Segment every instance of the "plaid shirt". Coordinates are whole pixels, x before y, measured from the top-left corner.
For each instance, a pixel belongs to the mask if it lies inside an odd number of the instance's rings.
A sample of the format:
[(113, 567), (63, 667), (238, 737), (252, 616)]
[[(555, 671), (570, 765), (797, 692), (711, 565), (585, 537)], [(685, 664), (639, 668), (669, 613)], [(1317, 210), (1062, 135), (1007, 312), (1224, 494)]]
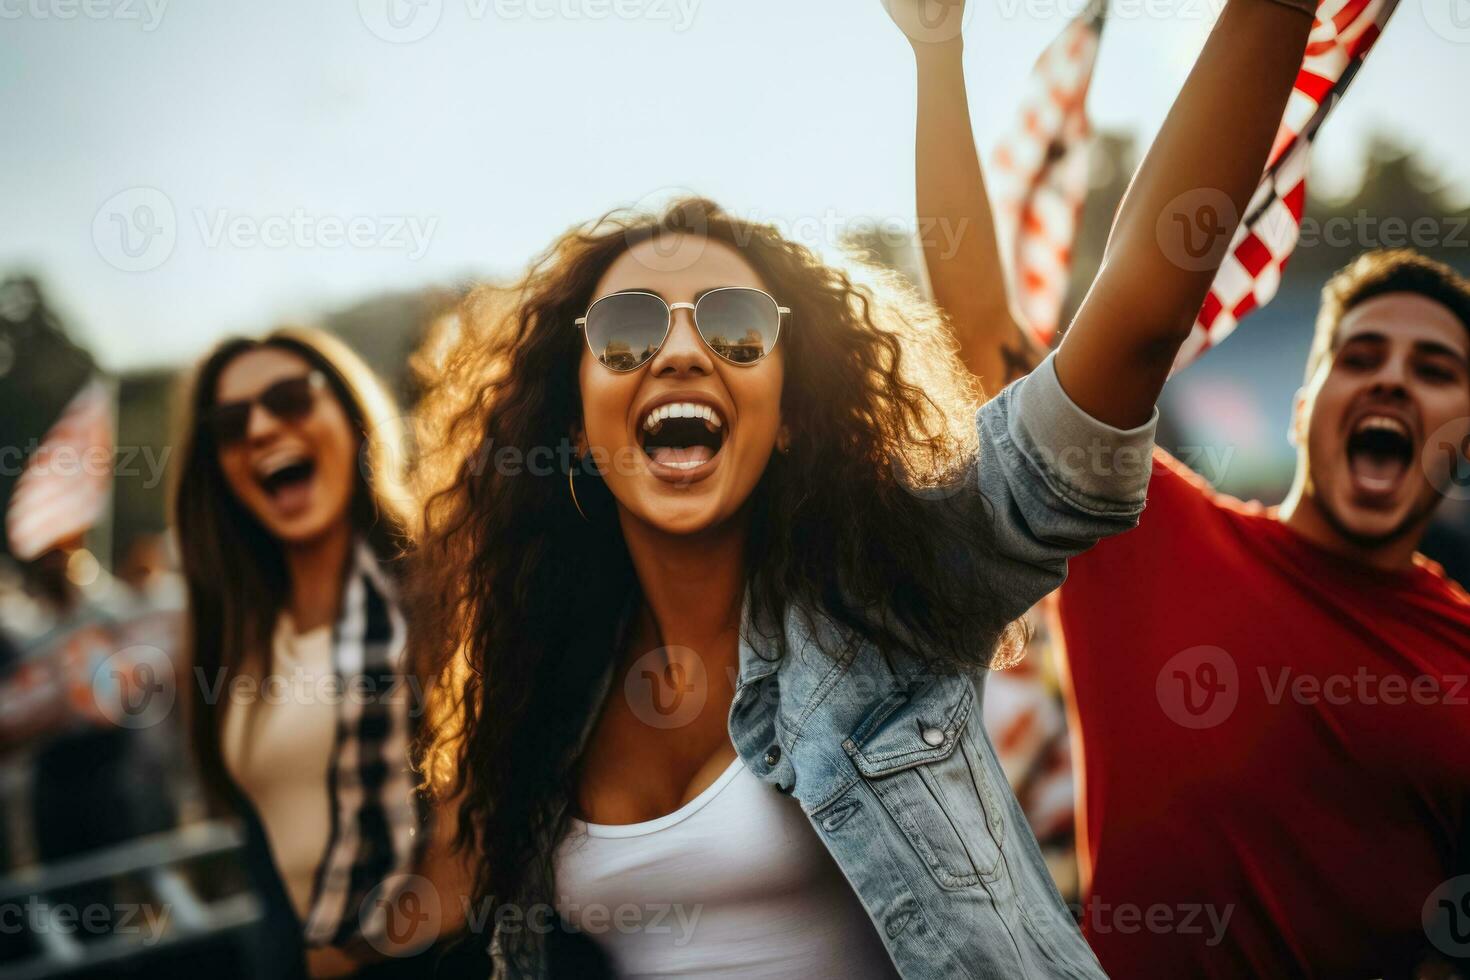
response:
[(333, 633), (333, 668), (342, 692), (334, 747), (328, 773), (331, 827), (328, 843), (317, 872), (303, 932), (307, 947), (350, 945), (359, 939), (381, 940), (385, 929), (385, 909), (392, 897), (382, 894), (385, 880), (403, 880), (429, 834), (420, 832), (427, 819), (416, 803), (415, 780), (409, 755), (416, 694), (404, 669), (407, 630), (395, 590), (369, 546), (359, 542), (345, 589), (341, 613)]

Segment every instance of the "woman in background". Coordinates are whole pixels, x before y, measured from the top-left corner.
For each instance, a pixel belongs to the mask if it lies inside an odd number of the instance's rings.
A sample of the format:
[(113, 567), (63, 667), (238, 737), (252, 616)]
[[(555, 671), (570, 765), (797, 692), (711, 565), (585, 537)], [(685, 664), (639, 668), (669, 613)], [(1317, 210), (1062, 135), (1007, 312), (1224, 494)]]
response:
[[(413, 539), (400, 478), (401, 446), (395, 407), (369, 368), (343, 343), (318, 331), (295, 329), (222, 343), (199, 365), (189, 397), (173, 508), (189, 607), (191, 737), (211, 799), (258, 819), (302, 935), (312, 976), (426, 974), (429, 964), (405, 958), (426, 948), (461, 905), (448, 890), (438, 906), (443, 915), (406, 937), (391, 907), (427, 881), (404, 877), (414, 870), (449, 885), (454, 873), (430, 852), (427, 815), (416, 796), (409, 750), (422, 693), (404, 668), (407, 623), (398, 603), (398, 568)], [(427, 897), (413, 895), (416, 910)]]

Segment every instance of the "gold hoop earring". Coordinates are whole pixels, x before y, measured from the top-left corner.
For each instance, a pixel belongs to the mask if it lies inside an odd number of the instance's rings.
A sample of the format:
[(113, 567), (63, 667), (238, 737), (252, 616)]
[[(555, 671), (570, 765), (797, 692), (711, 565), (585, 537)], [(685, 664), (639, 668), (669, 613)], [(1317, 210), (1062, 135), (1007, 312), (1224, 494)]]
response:
[(585, 522), (590, 522), (577, 497), (574, 484), (575, 468), (575, 463), (568, 468), (568, 481), (571, 498), (577, 511)]

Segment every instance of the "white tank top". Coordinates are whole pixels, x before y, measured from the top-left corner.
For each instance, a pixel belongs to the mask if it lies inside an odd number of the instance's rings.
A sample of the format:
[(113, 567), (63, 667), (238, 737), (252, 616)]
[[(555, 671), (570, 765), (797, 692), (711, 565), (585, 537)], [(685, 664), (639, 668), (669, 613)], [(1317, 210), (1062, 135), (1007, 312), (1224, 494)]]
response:
[(309, 909), (317, 871), (331, 836), (331, 812), (328, 775), (340, 711), (330, 691), (336, 675), (332, 662), (332, 627), (326, 626), (301, 634), (295, 632), (289, 615), (281, 615), (275, 631), (268, 679), (226, 709), (220, 746), (227, 770), (257, 810), (271, 848), (273, 857), (298, 916), (304, 919)]
[(647, 822), (627, 825), (588, 824), (574, 819), (571, 833), (558, 848), (555, 859), (558, 913), (602, 947), (620, 978), (685, 977), (728, 977), (805, 980), (816, 977), (893, 978), (898, 976), (865, 910), (795, 801), (754, 777), (737, 758), (711, 786), (674, 812)]

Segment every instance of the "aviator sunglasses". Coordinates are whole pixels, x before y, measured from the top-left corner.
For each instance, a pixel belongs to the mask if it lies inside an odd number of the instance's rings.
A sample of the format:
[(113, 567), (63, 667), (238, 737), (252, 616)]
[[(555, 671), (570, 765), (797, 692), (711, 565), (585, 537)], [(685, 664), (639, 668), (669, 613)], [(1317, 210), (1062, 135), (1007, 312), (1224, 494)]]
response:
[(629, 372), (642, 366), (656, 354), (671, 332), (673, 310), (690, 309), (700, 337), (715, 354), (733, 365), (748, 366), (769, 355), (778, 340), (782, 319), (791, 312), (762, 290), (749, 287), (720, 287), (701, 294), (694, 303), (668, 303), (656, 294), (644, 291), (629, 291), (610, 294), (595, 301), (575, 323), (583, 330), (589, 349), (602, 365), (616, 372)]
[(285, 422), (296, 422), (308, 416), (314, 407), (316, 392), (325, 386), (326, 378), (320, 371), (314, 370), (307, 374), (278, 381), (263, 390), (253, 398), (221, 403), (211, 409), (209, 421), (216, 443), (220, 446), (228, 446), (242, 441), (247, 435), (252, 408), (258, 404), (278, 420)]

